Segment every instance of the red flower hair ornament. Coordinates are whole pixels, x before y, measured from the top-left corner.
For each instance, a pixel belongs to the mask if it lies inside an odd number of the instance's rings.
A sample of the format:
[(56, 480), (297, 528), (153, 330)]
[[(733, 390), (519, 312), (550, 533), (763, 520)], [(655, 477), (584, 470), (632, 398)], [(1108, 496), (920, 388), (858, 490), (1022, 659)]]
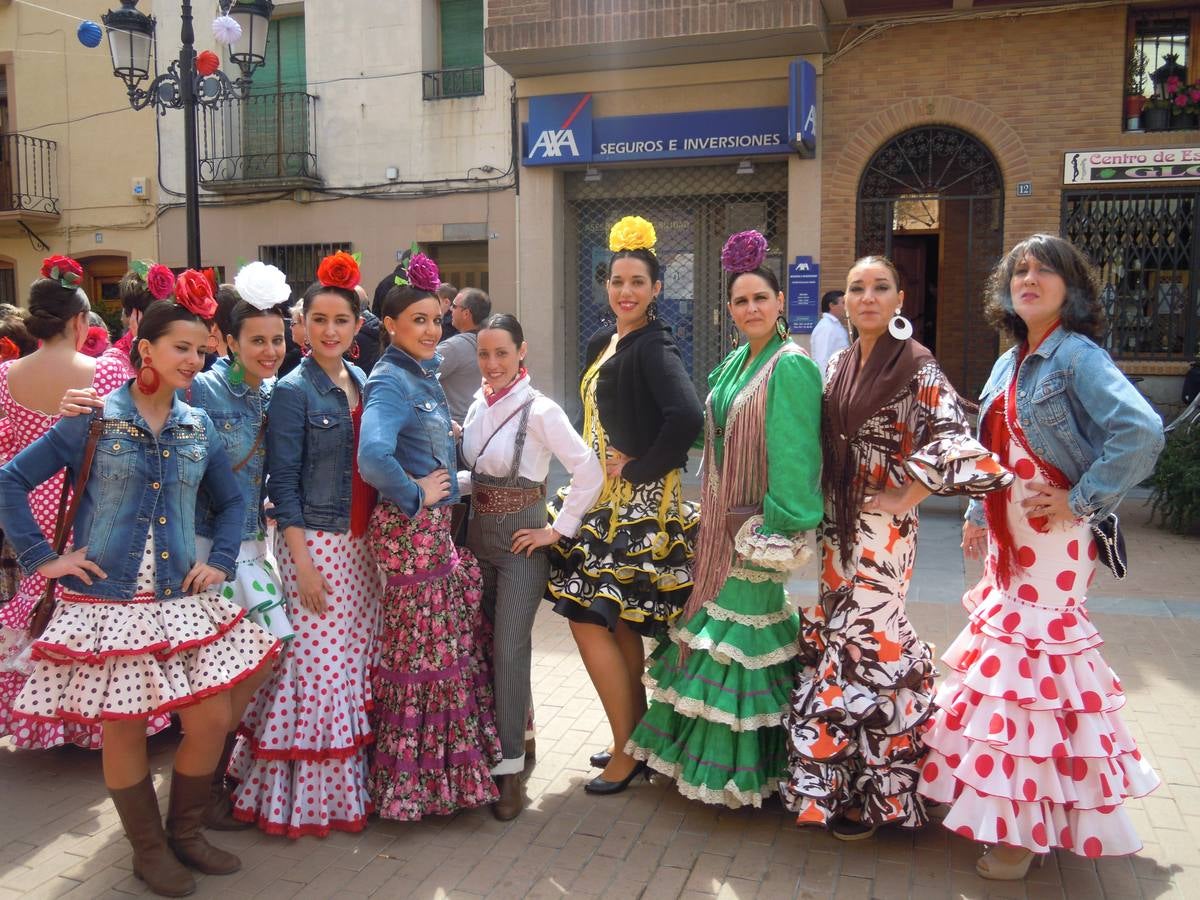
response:
[(43, 260), (41, 271), (42, 276), (59, 282), (64, 288), (78, 288), (82, 283), (83, 269), (80, 263), (70, 257), (59, 255), (53, 255)]
[(16, 343), (6, 336), (0, 339), (0, 361), (7, 361), (16, 359), (20, 357), (20, 350)]
[(177, 303), (202, 319), (211, 320), (216, 315), (217, 307), (210, 280), (201, 272), (189, 268), (178, 276), (175, 286), (175, 299)]
[(358, 254), (353, 255), (340, 250), (324, 258), (317, 269), (317, 279), (324, 287), (333, 287), (353, 290), (361, 281), (361, 275)]

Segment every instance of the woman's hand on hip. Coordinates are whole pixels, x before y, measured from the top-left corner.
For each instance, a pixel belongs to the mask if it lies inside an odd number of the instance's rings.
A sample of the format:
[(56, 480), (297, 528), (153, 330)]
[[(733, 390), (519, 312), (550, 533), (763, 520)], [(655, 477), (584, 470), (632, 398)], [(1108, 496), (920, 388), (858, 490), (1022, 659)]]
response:
[(963, 526), (961, 547), (967, 559), (983, 559), (987, 549), (987, 528), (966, 521)]
[(438, 469), (421, 478), (414, 479), (422, 492), (422, 506), (431, 507), (450, 495), (450, 476), (446, 469)]
[(620, 480), (623, 476), (623, 467), (633, 458), (617, 450), (610, 447), (606, 449), (604, 464), (607, 477), (611, 480)]
[(521, 529), (513, 533), (511, 551), (515, 554), (525, 553), (528, 558), (537, 549), (551, 545), (560, 540), (561, 536), (552, 526), (548, 525), (541, 528)]
[(1029, 486), (1033, 494), (1020, 504), (1028, 519), (1045, 518), (1048, 527), (1075, 521), (1078, 517), (1071, 511), (1069, 504), (1069, 489), (1058, 488), (1041, 482), (1034, 482)]
[(78, 578), (86, 585), (91, 585), (93, 577), (99, 579), (106, 579), (106, 573), (94, 562), (86, 559), (86, 546), (73, 550), (45, 563), (38, 567), (36, 571), (47, 579), (59, 579), (66, 576), (74, 576)]
[(917, 504), (930, 495), (930, 491), (921, 483), (914, 480), (902, 486), (890, 488), (864, 497), (862, 508), (864, 512), (877, 512), (889, 514), (896, 517), (902, 517), (911, 511)]

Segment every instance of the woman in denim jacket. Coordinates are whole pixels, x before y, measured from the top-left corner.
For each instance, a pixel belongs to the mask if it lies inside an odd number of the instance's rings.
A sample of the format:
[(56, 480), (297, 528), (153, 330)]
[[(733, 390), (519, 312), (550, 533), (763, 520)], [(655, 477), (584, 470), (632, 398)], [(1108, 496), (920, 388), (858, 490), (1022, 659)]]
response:
[(303, 307), (311, 354), (274, 386), (267, 429), (267, 491), (276, 525), (275, 551), (295, 635), (272, 680), (258, 692), (243, 717), (240, 740), (229, 773), (240, 785), (234, 799), (234, 816), (273, 834), (326, 836), (330, 830), (360, 831), (372, 809), (366, 789), (366, 746), (373, 740), (366, 713), (370, 705), (368, 678), (381, 586), (365, 534), (374, 496), (354, 467), (364, 376), (360, 369), (342, 360), (361, 321), (357, 294), (358, 266), (343, 252), (322, 262), (317, 281), (304, 294)]
[(939, 710), (925, 739), (930, 750), (918, 790), (932, 800), (951, 803), (945, 826), (994, 847), (977, 862), (978, 873), (989, 879), (1022, 879), (1034, 857), (1057, 847), (1090, 857), (1135, 853), (1142, 846), (1121, 804), (1153, 790), (1159, 782), (1116, 711), (1125, 703), (1119, 680), (1099, 654), (1101, 639), (1084, 610), (1085, 593), (1097, 570), (1097, 550), (1088, 523), (1112, 512), (1128, 490), (1150, 474), (1163, 443), (1161, 421), (1094, 339), (1103, 331), (1096, 277), (1082, 254), (1062, 238), (1038, 233), (1017, 245), (993, 272), (990, 318), (1017, 340), (1017, 345), (999, 358), (982, 395), (980, 438), (1017, 477), (1011, 488), (971, 503), (962, 543), (968, 556), (979, 557), (986, 537), (987, 557), (983, 579), (963, 597), (970, 621), (943, 657), (951, 672), (935, 697)]
[(372, 546), (388, 583), (384, 594), (379, 660), (373, 683), (376, 739), (370, 777), (370, 793), (381, 818), (412, 820), (492, 803), (499, 797), (490, 769), (501, 757), (485, 656), (490, 640), (482, 639), (481, 571), (470, 551), (455, 549), (450, 532), (450, 505), (457, 501), (455, 437), (446, 399), (436, 377), (441, 321), (436, 264), (419, 253), (408, 262), (407, 280), (389, 290), (379, 310), (389, 342), (368, 380), (358, 461), (364, 478), (378, 489), (382, 497), (371, 523)]
[[(62, 467), (75, 472), (81, 464), (91, 417), (65, 418), (0, 471), (0, 522), (13, 541), (25, 570), (60, 579), (61, 602), (33, 649), (37, 665), (16, 705), (25, 715), (103, 724), (103, 777), (134, 850), (133, 872), (158, 893), (179, 897), (195, 889), (186, 865), (208, 874), (227, 874), (241, 867), (237, 857), (209, 845), (201, 833), (202, 817), (233, 705), (244, 701), (255, 674), (267, 666), (279, 643), (220, 595), (219, 585), (233, 574), (244, 502), (211, 418), (174, 396), (201, 370), (207, 331), (197, 313), (211, 315), (213, 300), (202, 275), (190, 271), (181, 276), (177, 293), (184, 304), (159, 300), (146, 311), (132, 355), (139, 377), (104, 399), (102, 431), (74, 529), (76, 549), (57, 556), (28, 511), (27, 494)], [(146, 719), (176, 710), (185, 732), (176, 755), (165, 834), (146, 759)], [(208, 563), (198, 562), (194, 548), (196, 497), (201, 486), (211, 495), (217, 534)]]

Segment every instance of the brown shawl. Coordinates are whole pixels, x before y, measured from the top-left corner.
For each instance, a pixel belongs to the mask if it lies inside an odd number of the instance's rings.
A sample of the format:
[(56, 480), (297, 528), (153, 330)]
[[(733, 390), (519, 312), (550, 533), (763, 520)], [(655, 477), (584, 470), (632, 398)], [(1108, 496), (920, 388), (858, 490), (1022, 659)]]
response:
[(834, 525), (843, 567), (850, 565), (855, 540), (856, 521), (866, 490), (879, 490), (884, 484), (868, 484), (869, 478), (860, 478), (850, 444), (860, 428), (905, 388), (923, 365), (935, 358), (925, 346), (911, 339), (899, 341), (886, 331), (877, 341), (864, 367), (860, 370), (861, 341), (857, 339), (842, 355), (838, 367), (826, 388), (822, 411), (822, 446), (823, 456), (822, 487), (833, 508)]

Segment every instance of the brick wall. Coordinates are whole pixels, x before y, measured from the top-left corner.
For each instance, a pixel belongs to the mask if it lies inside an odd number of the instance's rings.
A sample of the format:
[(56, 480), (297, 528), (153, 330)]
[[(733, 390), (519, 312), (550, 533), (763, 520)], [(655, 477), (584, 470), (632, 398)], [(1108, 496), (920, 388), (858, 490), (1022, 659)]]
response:
[(797, 28), (814, 24), (816, 0), (676, 0), (668, 4), (660, 0), (489, 0), (487, 10), (486, 49), (489, 54), (526, 50), (593, 45), (637, 40), (660, 39), (762, 30)]
[[(978, 137), (995, 155), (1004, 179), (1004, 248), (1034, 231), (1059, 231), (1064, 154), (1068, 150), (1196, 144), (1198, 132), (1122, 133), (1126, 8), (1110, 7), (1061, 13), (895, 27), (868, 41), (823, 68), (821, 138), (823, 198), (821, 240), (822, 290), (841, 287), (855, 251), (855, 204), (860, 176), (871, 156), (892, 137), (919, 124), (945, 124), (959, 127)], [(1016, 197), (1018, 181), (1032, 181), (1032, 197)], [(961, 343), (960, 335), (950, 335), (938, 348)], [(955, 252), (944, 239), (943, 255)], [(942, 314), (940, 322), (962, 317)]]

